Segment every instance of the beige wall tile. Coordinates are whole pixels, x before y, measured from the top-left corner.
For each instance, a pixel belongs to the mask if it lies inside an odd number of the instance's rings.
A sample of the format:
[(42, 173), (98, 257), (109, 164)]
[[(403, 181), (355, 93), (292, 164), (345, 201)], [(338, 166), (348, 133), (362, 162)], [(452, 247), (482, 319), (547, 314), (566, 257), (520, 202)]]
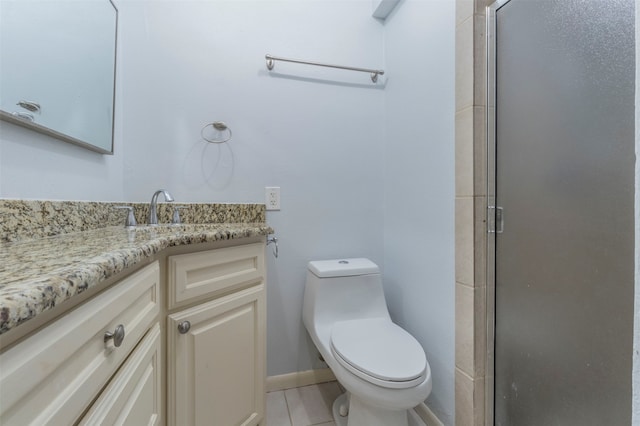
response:
[(459, 111), (469, 106), (473, 105), (474, 88), (473, 87), (473, 62), (474, 50), (473, 33), (474, 19), (467, 19), (456, 27), (456, 84), (455, 99), (456, 103), (455, 110)]
[(486, 133), (487, 123), (486, 108), (481, 106), (475, 106), (473, 109), (473, 159), (473, 195), (478, 196), (482, 196), (487, 195), (487, 146), (486, 141), (487, 137)]
[(456, 401), (455, 408), (455, 426), (482, 426), (485, 424), (484, 419), (485, 408), (484, 407), (484, 378), (474, 380), (459, 369), (456, 369), (455, 376), (455, 397)]
[(473, 144), (474, 128), (474, 108), (470, 107), (456, 113), (455, 118), (455, 175), (456, 173), (455, 188), (457, 197), (470, 196), (474, 196), (474, 148)]
[(486, 370), (487, 349), (486, 338), (486, 288), (475, 286), (473, 294), (473, 302), (474, 306), (473, 315), (473, 346), (474, 350), (473, 359), (473, 375), (474, 379), (483, 378)]
[[(456, 14), (456, 221), (456, 368), (455, 376), (456, 426), (474, 426), (485, 425), (485, 375), (487, 344), (486, 313), (486, 254), (487, 233), (486, 228), (487, 196), (486, 179), (487, 167), (486, 154), (486, 82), (485, 7), (496, 0), (473, 0), (473, 19), (468, 19), (469, 5), (458, 0)], [(472, 114), (464, 109), (473, 105)], [(469, 137), (473, 142), (469, 152)]]
[(481, 378), (485, 375), (486, 353), (486, 321), (485, 317), (486, 307), (486, 292), (484, 287), (470, 287), (457, 282), (455, 294), (456, 323), (455, 336), (455, 363), (456, 367), (472, 378)]
[(486, 286), (486, 274), (487, 252), (487, 198), (483, 196), (478, 197), (474, 197), (473, 208), (474, 221), (473, 238), (473, 254), (474, 260), (473, 283), (474, 287), (481, 287)]
[(474, 81), (473, 96), (473, 105), (480, 106), (484, 106), (487, 104), (486, 97), (486, 78), (487, 74), (486, 67), (486, 21), (484, 15), (474, 15), (473, 58), (473, 75), (472, 80)]
[(455, 203), (455, 278), (457, 282), (471, 286), (474, 286), (474, 199), (470, 197), (456, 198)]
[(473, 379), (458, 369), (456, 369), (455, 374), (455, 426), (473, 426)]
[(485, 196), (479, 197), (457, 197), (455, 206), (456, 252), (456, 282), (473, 287), (481, 287), (486, 285), (486, 278), (487, 208), (487, 200)]
[(456, 314), (455, 333), (455, 366), (470, 376), (474, 377), (474, 293), (474, 288), (457, 283), (455, 287), (455, 310)]
[(483, 426), (485, 423), (485, 378), (478, 378), (474, 380), (474, 403), (473, 412), (474, 426)]
[(474, 0), (456, 0), (456, 25), (458, 25), (467, 19), (473, 16), (476, 6)]
[(455, 116), (455, 124), (456, 196), (461, 197), (487, 195), (487, 180), (486, 176), (487, 170), (486, 125), (486, 115), (484, 107), (470, 107), (457, 112)]
[(486, 13), (486, 7), (495, 2), (495, 0), (474, 0), (474, 13), (480, 15), (485, 15)]

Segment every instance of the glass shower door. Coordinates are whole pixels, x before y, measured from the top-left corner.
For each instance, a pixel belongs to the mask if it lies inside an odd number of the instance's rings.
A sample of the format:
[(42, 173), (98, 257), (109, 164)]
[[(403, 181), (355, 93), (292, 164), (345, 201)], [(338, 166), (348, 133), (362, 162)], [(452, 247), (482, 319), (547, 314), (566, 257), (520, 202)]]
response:
[(634, 0), (512, 0), (495, 9), (496, 92), (495, 97), (495, 202), (503, 211), (502, 232), (495, 237), (495, 324), (494, 417), (496, 426), (575, 426), (630, 425), (634, 280), (634, 93), (635, 87)]

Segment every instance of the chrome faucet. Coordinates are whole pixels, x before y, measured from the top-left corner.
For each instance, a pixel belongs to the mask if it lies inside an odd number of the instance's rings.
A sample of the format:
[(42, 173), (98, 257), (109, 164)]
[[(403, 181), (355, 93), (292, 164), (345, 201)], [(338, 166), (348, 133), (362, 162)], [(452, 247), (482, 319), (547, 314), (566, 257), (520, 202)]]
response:
[(165, 190), (162, 189), (155, 192), (152, 197), (150, 204), (149, 214), (148, 219), (148, 225), (158, 225), (157, 208), (157, 199), (159, 194), (163, 194), (164, 198), (165, 198), (166, 202), (173, 202), (174, 200), (172, 196)]

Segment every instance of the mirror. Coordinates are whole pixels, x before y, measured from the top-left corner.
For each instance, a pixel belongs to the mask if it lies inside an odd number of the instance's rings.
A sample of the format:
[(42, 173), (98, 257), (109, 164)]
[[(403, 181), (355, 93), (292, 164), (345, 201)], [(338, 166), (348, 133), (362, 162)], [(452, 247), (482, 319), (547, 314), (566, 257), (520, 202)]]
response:
[(0, 118), (41, 133), (102, 153), (113, 154), (113, 134), (117, 16), (115, 5), (109, 0), (0, 0)]

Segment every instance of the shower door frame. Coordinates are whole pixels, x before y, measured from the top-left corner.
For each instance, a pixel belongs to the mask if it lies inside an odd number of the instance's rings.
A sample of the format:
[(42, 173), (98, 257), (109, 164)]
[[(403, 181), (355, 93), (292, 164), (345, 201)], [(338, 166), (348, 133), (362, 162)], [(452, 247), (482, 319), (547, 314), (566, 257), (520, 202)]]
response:
[(496, 113), (496, 12), (512, 0), (498, 0), (492, 4), (486, 7), (486, 84), (486, 136), (487, 192), (487, 215), (486, 219), (487, 227), (486, 252), (486, 320), (487, 340), (486, 344), (487, 352), (486, 356), (485, 403), (485, 425), (494, 425), (495, 395), (495, 341), (496, 251)]

